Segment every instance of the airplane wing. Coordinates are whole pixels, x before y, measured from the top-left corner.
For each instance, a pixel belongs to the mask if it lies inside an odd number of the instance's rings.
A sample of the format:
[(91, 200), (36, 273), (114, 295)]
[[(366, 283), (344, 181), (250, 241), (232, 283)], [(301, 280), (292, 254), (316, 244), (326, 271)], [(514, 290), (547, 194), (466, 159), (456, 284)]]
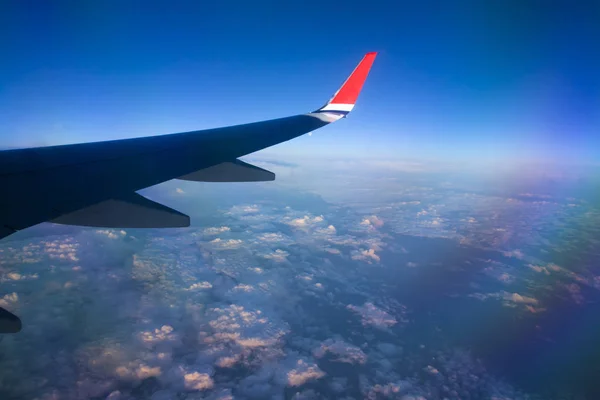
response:
[(241, 125), (158, 136), (89, 143), (0, 151), (0, 239), (25, 228), (47, 221), (73, 225), (107, 227), (189, 227), (189, 217), (164, 205), (156, 203), (136, 193), (138, 190), (173, 179), (214, 182), (259, 181), (274, 180), (274, 174), (236, 159), (240, 157), (313, 131), (346, 116), (353, 108), (376, 56), (375, 52), (367, 53), (342, 86), (324, 106), (310, 113)]
[[(121, 228), (178, 227), (190, 226), (189, 216), (146, 198), (135, 191), (173, 179), (210, 182), (270, 181), (276, 179), (273, 173), (238, 160), (240, 157), (313, 131), (346, 116), (353, 108), (377, 53), (367, 53), (342, 86), (324, 106), (313, 112), (277, 119), (229, 127), (149, 137), (89, 143), (0, 151), (0, 239), (26, 228), (46, 221), (72, 225)], [(0, 333), (13, 333), (21, 331), (21, 319), (0, 307)]]

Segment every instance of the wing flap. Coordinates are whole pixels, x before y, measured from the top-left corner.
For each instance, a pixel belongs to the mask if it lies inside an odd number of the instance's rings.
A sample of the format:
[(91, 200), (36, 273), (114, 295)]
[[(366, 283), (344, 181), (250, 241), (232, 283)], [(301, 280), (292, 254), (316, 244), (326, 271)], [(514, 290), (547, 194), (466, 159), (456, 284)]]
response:
[(187, 227), (191, 224), (189, 216), (161, 204), (148, 199), (136, 193), (123, 198), (111, 199), (96, 204), (61, 216), (51, 221), (58, 224), (84, 226), (112, 228), (160, 228)]
[(275, 174), (266, 170), (244, 162), (240, 160), (236, 160), (219, 164), (179, 177), (180, 180), (203, 182), (252, 182), (271, 181), (275, 180)]

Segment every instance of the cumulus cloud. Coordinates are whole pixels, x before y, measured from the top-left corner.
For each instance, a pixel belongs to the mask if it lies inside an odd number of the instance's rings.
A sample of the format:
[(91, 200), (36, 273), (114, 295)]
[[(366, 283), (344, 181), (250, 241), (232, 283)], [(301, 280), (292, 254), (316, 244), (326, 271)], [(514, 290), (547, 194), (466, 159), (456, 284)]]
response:
[(287, 386), (300, 386), (311, 380), (316, 380), (322, 378), (326, 374), (315, 364), (309, 363), (302, 359), (297, 361), (295, 368), (294, 368), (287, 372)]
[(215, 332), (212, 336), (208, 336), (203, 339), (205, 343), (224, 342), (236, 344), (241, 349), (252, 349), (272, 346), (279, 343), (279, 342), (288, 329), (285, 325), (278, 326), (271, 323), (263, 314), (261, 310), (247, 310), (244, 306), (232, 304), (226, 307), (219, 307), (211, 308), (208, 313), (210, 320), (209, 325)]
[(543, 266), (528, 264), (527, 266), (534, 271), (539, 273), (543, 273), (547, 275), (550, 275), (550, 272), (548, 268)]
[(351, 257), (353, 260), (357, 260), (364, 261), (370, 264), (373, 262), (380, 262), (380, 257), (375, 253), (375, 249), (374, 248), (370, 248), (370, 249), (361, 250), (357, 251), (353, 251)]
[[(264, 202), (260, 207), (250, 202), (231, 208), (222, 221), (195, 234), (173, 231), (149, 231), (136, 240), (117, 240), (126, 234), (109, 230), (15, 244), (13, 251), (0, 243), (0, 276), (19, 290), (0, 298), (0, 304), (26, 306), (32, 322), (23, 346), (33, 353), (0, 368), (3, 382), (16, 382), (11, 389), (0, 383), (0, 397), (21, 398), (107, 398), (111, 400), (197, 398), (225, 400), (235, 398), (387, 398), (419, 399), (436, 397), (465, 398), (482, 373), (466, 360), (450, 361), (439, 356), (435, 343), (428, 343), (422, 359), (414, 355), (409, 345), (404, 349), (394, 343), (395, 332), (387, 329), (402, 323), (402, 305), (369, 289), (369, 268), (338, 268), (338, 262), (358, 256), (359, 261), (378, 263), (382, 249), (403, 247), (376, 228), (385, 222), (388, 227), (402, 226), (402, 219), (389, 217), (387, 211), (371, 210), (361, 222), (363, 213), (340, 218), (326, 209), (310, 214)], [(366, 304), (347, 306), (350, 318), (385, 332), (375, 332), (366, 328), (349, 331), (342, 325), (328, 325), (312, 307), (322, 307), (324, 316), (348, 299), (371, 299)], [(540, 309), (527, 295), (508, 293), (497, 298), (523, 308)], [(37, 271), (17, 269), (12, 264), (48, 260), (49, 265), (34, 265)], [(418, 202), (405, 202), (412, 218), (421, 207)], [(57, 346), (44, 346), (53, 331), (71, 333), (50, 337)], [(331, 362), (346, 363), (331, 370), (336, 376), (326, 376)], [(49, 364), (42, 384), (38, 369)], [(33, 317), (47, 315), (51, 309), (52, 320)], [(39, 272), (39, 279), (23, 280)], [(73, 387), (73, 392), (64, 393), (62, 387)], [(405, 372), (420, 379), (402, 377)], [(575, 286), (565, 289), (577, 293)], [(88, 298), (103, 300), (89, 303)], [(45, 296), (51, 289), (54, 296)]]
[(279, 242), (286, 241), (290, 238), (280, 233), (276, 233), (271, 232), (267, 233), (261, 234), (257, 236), (257, 239), (264, 242), (274, 243)]
[(285, 251), (280, 249), (276, 249), (276, 250), (268, 254), (264, 254), (263, 256), (264, 258), (272, 260), (276, 262), (286, 262), (289, 255), (289, 253)]
[(125, 236), (126, 235), (126, 231), (122, 230), (96, 230), (96, 233), (107, 237), (110, 239), (117, 239)]
[(336, 228), (332, 225), (329, 225), (328, 227), (320, 229), (315, 230), (315, 234), (320, 235), (326, 235), (324, 236), (331, 235), (335, 235), (337, 232)]
[(514, 249), (516, 250), (502, 252), (507, 257), (513, 257), (518, 259), (522, 259), (525, 257), (524, 253), (520, 250), (518, 249)]
[(255, 214), (259, 212), (260, 210), (259, 206), (256, 204), (252, 204), (248, 205), (238, 205), (234, 206), (229, 210), (228, 214), (238, 216), (248, 214)]
[(141, 341), (148, 344), (155, 345), (159, 343), (168, 341), (172, 342), (178, 339), (178, 335), (174, 332), (174, 328), (168, 325), (163, 325), (162, 327), (154, 329), (153, 331), (144, 331), (139, 334), (139, 337)]
[(195, 371), (193, 372), (189, 372), (184, 375), (185, 388), (189, 390), (196, 390), (198, 391), (210, 389), (214, 386), (214, 382), (210, 375), (206, 373), (202, 373)]
[(147, 365), (143, 363), (139, 364), (135, 362), (125, 366), (119, 366), (115, 371), (118, 377), (124, 380), (141, 380), (146, 379), (152, 377), (156, 377), (160, 376), (162, 372), (160, 367), (152, 367)]
[(538, 299), (531, 297), (525, 296), (518, 293), (514, 293), (503, 291), (502, 292), (490, 293), (475, 293), (468, 296), (481, 300), (494, 299), (501, 300), (505, 306), (510, 307), (522, 306), (526, 310), (535, 313), (545, 311), (545, 308), (538, 307), (540, 303)]
[(210, 289), (213, 287), (211, 283), (206, 281), (201, 282), (195, 283), (189, 286), (186, 290), (195, 290)]
[(364, 364), (367, 360), (367, 356), (360, 348), (347, 343), (340, 339), (327, 339), (317, 348), (313, 351), (313, 355), (318, 358), (322, 358), (328, 353), (333, 356), (334, 361), (352, 364)]
[(384, 223), (382, 219), (375, 215), (373, 215), (363, 218), (360, 224), (362, 226), (372, 228), (378, 228), (383, 227)]
[(298, 228), (306, 228), (312, 225), (320, 223), (324, 221), (324, 217), (322, 215), (313, 217), (306, 215), (304, 217), (291, 219), (286, 220), (286, 223), (291, 226)]
[(19, 298), (18, 294), (16, 292), (12, 292), (14, 293), (7, 294), (0, 298), (0, 306), (3, 307), (10, 308), (10, 306), (18, 302)]
[(236, 291), (240, 291), (248, 293), (248, 292), (252, 292), (254, 289), (255, 288), (251, 285), (243, 284), (238, 284), (231, 290)]
[(213, 227), (205, 228), (202, 232), (206, 235), (217, 235), (225, 232), (229, 232), (231, 230), (229, 227), (225, 226), (220, 226), (222, 227)]
[(40, 278), (38, 273), (28, 274), (21, 274), (17, 272), (9, 272), (1, 279), (4, 281), (19, 281), (36, 279)]
[[(79, 243), (72, 240), (67, 240), (63, 242), (56, 241), (42, 242), (45, 246), (44, 250), (47, 255), (52, 259), (66, 261), (71, 261), (75, 262), (80, 260), (77, 256), (77, 252), (79, 248)], [(106, 235), (106, 232), (112, 233), (112, 231), (106, 231), (102, 233)]]
[(234, 239), (222, 240), (221, 238), (217, 238), (213, 240), (211, 240), (208, 244), (208, 245), (215, 249), (220, 250), (229, 250), (236, 249), (242, 246), (243, 242), (242, 240), (238, 239)]
[(348, 305), (347, 308), (361, 316), (363, 325), (370, 325), (381, 329), (385, 329), (394, 325), (398, 322), (396, 319), (385, 311), (377, 307), (371, 302), (367, 302), (362, 306)]

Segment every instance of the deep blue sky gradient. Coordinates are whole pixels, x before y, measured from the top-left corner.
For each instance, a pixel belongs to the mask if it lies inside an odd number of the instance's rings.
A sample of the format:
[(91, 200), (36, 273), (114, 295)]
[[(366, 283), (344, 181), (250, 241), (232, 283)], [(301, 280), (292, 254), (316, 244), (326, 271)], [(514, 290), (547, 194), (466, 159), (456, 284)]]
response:
[(300, 2), (263, 1), (183, 2), (116, 2), (3, 2), (0, 6), (0, 147), (60, 144), (169, 133), (242, 123), (311, 111), (322, 104), (336, 90), (366, 51), (380, 52), (356, 108), (349, 119), (269, 151), (283, 154), (327, 154), (392, 158), (536, 160), (594, 163), (600, 161), (600, 2), (585, 1), (466, 1), (382, 2), (378, 1)]

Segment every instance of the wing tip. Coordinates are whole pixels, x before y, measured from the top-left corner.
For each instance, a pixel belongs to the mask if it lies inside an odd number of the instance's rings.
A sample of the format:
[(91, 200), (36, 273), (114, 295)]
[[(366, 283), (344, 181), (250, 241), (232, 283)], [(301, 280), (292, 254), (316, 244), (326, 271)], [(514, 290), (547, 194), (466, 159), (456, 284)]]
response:
[(367, 78), (378, 52), (367, 52), (341, 87), (334, 95), (328, 103), (318, 111), (338, 112), (345, 115), (352, 110)]

